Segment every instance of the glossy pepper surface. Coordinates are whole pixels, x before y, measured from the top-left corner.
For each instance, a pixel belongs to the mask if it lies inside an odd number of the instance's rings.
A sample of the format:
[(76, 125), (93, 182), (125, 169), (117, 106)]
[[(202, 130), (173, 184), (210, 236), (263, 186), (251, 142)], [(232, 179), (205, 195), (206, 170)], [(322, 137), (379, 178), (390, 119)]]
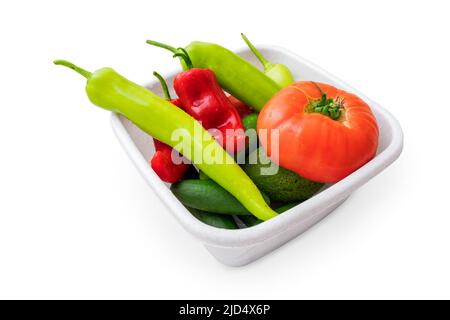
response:
[[(180, 162), (174, 163), (172, 156), (174, 151), (172, 147), (154, 138), (155, 152), (151, 160), (151, 167), (160, 178), (162, 180), (169, 183), (174, 183), (180, 180), (184, 175), (188, 169), (190, 164), (180, 160)], [(157, 77), (161, 84), (166, 100), (171, 102), (174, 105), (184, 110), (184, 109), (179, 99), (171, 99), (166, 82), (164, 80), (161, 75), (154, 71), (154, 75)]]
[(228, 95), (227, 97), (228, 99), (237, 111), (238, 112), (240, 117), (243, 118), (253, 112), (251, 108), (243, 102), (239, 100), (233, 96), (232, 95)]
[(263, 66), (264, 72), (267, 76), (273, 80), (279, 85), (284, 88), (294, 82), (292, 74), (288, 67), (282, 64), (277, 64), (269, 62), (253, 44), (249, 40), (242, 32), (241, 35), (244, 40), (249, 48)]
[[(294, 172), (307, 179), (319, 182), (330, 183), (337, 182), (359, 168), (374, 157), (377, 149), (379, 133), (377, 122), (369, 106), (360, 98), (355, 95), (326, 84), (307, 81), (302, 81), (293, 84), (282, 90), (271, 99), (260, 113), (258, 118), (257, 127), (260, 140), (271, 160), (283, 167)], [(270, 130), (277, 130), (279, 134), (278, 141), (270, 141)], [(269, 134), (261, 134), (262, 130), (267, 130)], [(278, 156), (273, 157), (274, 152), (278, 152)]]
[(174, 80), (174, 88), (179, 98), (187, 113), (188, 113), (200, 122), (205, 129), (217, 129), (210, 132), (216, 139), (226, 150), (232, 154), (245, 148), (246, 138), (242, 122), (240, 117), (237, 111), (225, 95), (218, 83), (213, 72), (208, 69), (192, 68), (178, 74)]
[[(278, 215), (266, 203), (261, 193), (251, 180), (235, 162), (231, 156), (218, 144), (210, 134), (198, 125), (197, 121), (182, 110), (143, 87), (128, 80), (110, 68), (102, 68), (93, 73), (87, 71), (65, 60), (56, 60), (54, 64), (66, 66), (70, 68), (87, 78), (86, 92), (91, 102), (104, 109), (118, 113), (126, 117), (145, 132), (164, 143), (168, 144), (192, 161), (196, 154), (202, 155), (202, 161), (198, 161), (197, 166), (221, 186), (235, 197), (253, 214), (264, 221)], [(172, 133), (181, 127), (190, 139), (189, 148), (183, 149), (178, 140), (173, 140)], [(224, 159), (219, 163), (205, 159), (209, 155), (203, 151), (207, 149)], [(202, 138), (197, 138), (195, 131), (198, 126), (201, 133)]]
[[(226, 91), (249, 106), (258, 111), (261, 110), (268, 100), (282, 88), (279, 85), (260, 70), (238, 55), (227, 49), (217, 44), (202, 42), (192, 42), (185, 48), (177, 48), (148, 39), (147, 43), (167, 49), (175, 53), (182, 51), (187, 52), (194, 67), (199, 68), (206, 68), (213, 71), (221, 87)], [(182, 60), (182, 66), (186, 66)]]

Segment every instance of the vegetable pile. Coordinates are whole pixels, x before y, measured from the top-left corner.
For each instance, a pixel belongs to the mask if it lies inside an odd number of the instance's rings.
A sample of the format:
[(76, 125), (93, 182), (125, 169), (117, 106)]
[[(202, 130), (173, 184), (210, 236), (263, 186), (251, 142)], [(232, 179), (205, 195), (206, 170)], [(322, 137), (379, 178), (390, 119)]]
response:
[(229, 50), (216, 44), (194, 41), (185, 48), (178, 48), (148, 39), (147, 44), (168, 50), (180, 60), (183, 70), (174, 78), (173, 87), (178, 97), (171, 99), (165, 79), (155, 71), (164, 93), (164, 98), (125, 78), (110, 68), (103, 68), (92, 73), (64, 60), (55, 60), (55, 64), (69, 67), (87, 79), (86, 92), (92, 103), (104, 109), (121, 114), (154, 138), (155, 151), (149, 164), (162, 181), (169, 183), (171, 191), (193, 216), (205, 223), (218, 228), (235, 229), (245, 226), (250, 227), (270, 219), (308, 199), (320, 190), (325, 183), (335, 183), (349, 175), (374, 157), (378, 146), (378, 126), (369, 106), (357, 96), (327, 84), (310, 81), (295, 82), (292, 74), (287, 66), (270, 62), (255, 48), (245, 35), (241, 34), (245, 42), (262, 65), (263, 71)]

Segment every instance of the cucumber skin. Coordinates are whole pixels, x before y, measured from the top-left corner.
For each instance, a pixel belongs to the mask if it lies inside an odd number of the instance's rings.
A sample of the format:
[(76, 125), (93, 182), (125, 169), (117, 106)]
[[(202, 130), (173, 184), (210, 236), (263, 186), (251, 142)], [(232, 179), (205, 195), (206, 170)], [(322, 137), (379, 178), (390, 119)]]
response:
[(288, 203), (281, 206), (275, 209), (276, 212), (280, 214), (296, 206), (302, 202), (291, 202), (293, 203)]
[(246, 173), (253, 181), (261, 191), (265, 192), (273, 201), (278, 201), (287, 203), (306, 200), (314, 195), (318, 190), (322, 188), (323, 183), (316, 182), (306, 179), (291, 171), (281, 167), (278, 168), (278, 174), (265, 176), (261, 174), (261, 168), (269, 167), (271, 164), (269, 159), (262, 147), (254, 151), (250, 157), (255, 156), (257, 160), (257, 163), (245, 163), (242, 167)]
[(243, 159), (248, 156), (257, 148), (258, 140), (257, 131), (256, 133), (257, 125), (258, 113), (252, 113), (242, 118), (242, 121), (245, 131), (249, 131), (246, 134), (248, 141), (246, 148), (240, 151), (235, 157), (235, 162), (241, 163), (239, 159)]
[(196, 218), (204, 223), (217, 228), (227, 229), (231, 230), (239, 228), (231, 215), (225, 215), (207, 212), (206, 212), (192, 208), (187, 208), (191, 213)]
[(242, 122), (245, 130), (253, 129), (256, 130), (257, 128), (258, 113), (252, 113), (242, 118)]
[[(228, 214), (232, 215), (236, 214), (243, 215), (251, 215), (251, 213), (232, 195), (212, 180), (184, 180), (171, 185), (171, 190), (181, 203), (185, 206), (203, 211), (222, 214)], [(265, 196), (266, 203), (270, 204), (270, 200)]]

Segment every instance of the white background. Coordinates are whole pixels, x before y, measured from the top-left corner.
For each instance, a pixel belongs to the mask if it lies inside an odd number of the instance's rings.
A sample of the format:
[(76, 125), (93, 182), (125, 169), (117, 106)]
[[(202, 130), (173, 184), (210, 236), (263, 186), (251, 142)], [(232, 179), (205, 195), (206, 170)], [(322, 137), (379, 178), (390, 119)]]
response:
[[(448, 186), (450, 166), (450, 58), (449, 37), (450, 23), (448, 1), (222, 1), (2, 1), (0, 5), (0, 284), (0, 298), (366, 298), (450, 298), (450, 195)], [(139, 84), (150, 80), (154, 69), (164, 72), (177, 63), (169, 54), (144, 44), (149, 37), (182, 47), (192, 40), (217, 42), (228, 47), (241, 46), (240, 32), (245, 32), (254, 42), (283, 46), (323, 67), (385, 106), (399, 119), (405, 134), (405, 150), (398, 161), (355, 193), (348, 201), (317, 226), (263, 259), (242, 268), (225, 267), (214, 260), (198, 241), (184, 231), (141, 178), (119, 145), (111, 130), (108, 113), (91, 105), (84, 93), (84, 80), (68, 70), (51, 65), (54, 58), (69, 59), (90, 70), (109, 65)]]

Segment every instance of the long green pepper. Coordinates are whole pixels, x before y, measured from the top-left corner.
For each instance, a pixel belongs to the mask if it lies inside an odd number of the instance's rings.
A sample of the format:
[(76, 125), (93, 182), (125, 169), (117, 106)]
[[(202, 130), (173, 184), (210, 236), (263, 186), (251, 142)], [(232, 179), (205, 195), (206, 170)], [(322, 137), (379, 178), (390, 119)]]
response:
[[(87, 71), (65, 60), (55, 60), (55, 64), (65, 66), (74, 70), (87, 79), (86, 92), (91, 102), (104, 109), (118, 113), (126, 117), (145, 132), (157, 139), (173, 147), (183, 155), (191, 160), (190, 155), (200, 154), (204, 155), (203, 151), (207, 148), (224, 160), (220, 163), (206, 161), (196, 164), (200, 169), (240, 201), (252, 214), (263, 220), (267, 220), (277, 215), (266, 203), (259, 190), (252, 181), (232, 158), (215, 140), (206, 130), (200, 128), (203, 140), (199, 141), (195, 134), (196, 127), (200, 127), (197, 121), (182, 110), (143, 87), (128, 80), (110, 68), (102, 68), (93, 73)], [(172, 141), (172, 132), (181, 128), (189, 134), (191, 150), (183, 150), (176, 141)]]
[[(194, 68), (209, 68), (214, 72), (219, 83), (223, 89), (235, 97), (258, 111), (260, 111), (269, 99), (282, 88), (282, 87), (262, 72), (256, 67), (238, 55), (227, 49), (217, 44), (196, 41), (191, 43), (185, 48), (177, 48), (152, 40), (147, 40), (147, 43), (156, 46), (166, 49), (177, 55), (187, 54)], [(184, 62), (181, 63), (185, 67)]]

